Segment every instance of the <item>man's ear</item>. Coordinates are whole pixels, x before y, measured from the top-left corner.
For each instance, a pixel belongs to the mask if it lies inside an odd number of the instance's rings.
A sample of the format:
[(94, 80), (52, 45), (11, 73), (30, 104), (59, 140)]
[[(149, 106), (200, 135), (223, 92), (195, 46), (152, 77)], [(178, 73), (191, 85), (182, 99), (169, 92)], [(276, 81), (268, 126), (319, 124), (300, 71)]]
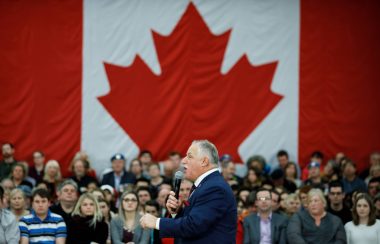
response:
[(207, 167), (209, 165), (209, 161), (208, 157), (203, 157), (203, 159), (201, 165), (203, 167)]

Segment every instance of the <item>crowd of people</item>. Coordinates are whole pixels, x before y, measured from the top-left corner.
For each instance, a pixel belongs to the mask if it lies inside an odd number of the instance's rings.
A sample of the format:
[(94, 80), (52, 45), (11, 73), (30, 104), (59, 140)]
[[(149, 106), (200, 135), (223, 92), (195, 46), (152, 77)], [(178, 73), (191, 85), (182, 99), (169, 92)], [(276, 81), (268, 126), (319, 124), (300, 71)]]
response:
[[(14, 156), (15, 148), (11, 143), (3, 143), (2, 148), (2, 159), (0, 163), (0, 221), (0, 243), (173, 243), (177, 243), (171, 238), (160, 238), (159, 230), (143, 228), (140, 224), (141, 217), (147, 213), (157, 217), (167, 217), (170, 211), (166, 208), (167, 199), (172, 188), (174, 175), (181, 167), (182, 154), (175, 152), (169, 153), (167, 160), (159, 163), (154, 162), (152, 153), (147, 150), (141, 151), (138, 158), (131, 160), (127, 169), (126, 165), (127, 161), (123, 154), (117, 153), (110, 158), (110, 168), (99, 175), (92, 169), (89, 157), (85, 152), (79, 152), (74, 156), (70, 166), (71, 177), (63, 178), (59, 162), (52, 159), (47, 160), (43, 151), (34, 151), (32, 162), (16, 160)], [(323, 154), (317, 151), (312, 153), (309, 164), (301, 169), (297, 163), (289, 161), (288, 153), (282, 150), (277, 153), (278, 167), (271, 168), (263, 156), (257, 155), (250, 157), (245, 164), (246, 172), (244, 176), (237, 176), (236, 165), (230, 155), (224, 154), (219, 159), (219, 171), (236, 196), (237, 216), (236, 243), (380, 243), (380, 162), (380, 153), (375, 152), (369, 156), (369, 168), (359, 173), (356, 169), (356, 164), (343, 153), (338, 153), (334, 159), (325, 160)], [(179, 199), (185, 208), (193, 185), (191, 181), (183, 179), (180, 188)]]

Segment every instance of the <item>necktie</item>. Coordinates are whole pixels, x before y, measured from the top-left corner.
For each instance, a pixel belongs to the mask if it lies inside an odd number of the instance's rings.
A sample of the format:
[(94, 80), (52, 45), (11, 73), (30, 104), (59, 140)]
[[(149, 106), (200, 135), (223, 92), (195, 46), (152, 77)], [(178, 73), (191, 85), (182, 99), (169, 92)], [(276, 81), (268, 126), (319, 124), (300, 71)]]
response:
[(193, 192), (197, 187), (196, 188), (195, 184), (193, 184), (189, 194), (189, 198), (190, 198)]

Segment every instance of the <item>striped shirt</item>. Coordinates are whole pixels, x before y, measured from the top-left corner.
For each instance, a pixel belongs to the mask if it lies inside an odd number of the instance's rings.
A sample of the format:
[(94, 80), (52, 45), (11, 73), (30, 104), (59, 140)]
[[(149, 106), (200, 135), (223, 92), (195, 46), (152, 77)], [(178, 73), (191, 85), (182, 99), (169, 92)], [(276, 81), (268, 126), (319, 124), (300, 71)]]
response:
[(45, 244), (54, 244), (56, 239), (61, 237), (66, 238), (67, 234), (66, 233), (66, 225), (63, 219), (60, 215), (53, 213), (48, 210), (47, 217), (43, 220), (36, 216), (34, 211), (31, 212), (31, 214), (25, 216), (20, 219), (19, 224), (20, 232), (22, 237), (26, 237), (29, 239), (29, 243), (34, 244), (32, 243)]

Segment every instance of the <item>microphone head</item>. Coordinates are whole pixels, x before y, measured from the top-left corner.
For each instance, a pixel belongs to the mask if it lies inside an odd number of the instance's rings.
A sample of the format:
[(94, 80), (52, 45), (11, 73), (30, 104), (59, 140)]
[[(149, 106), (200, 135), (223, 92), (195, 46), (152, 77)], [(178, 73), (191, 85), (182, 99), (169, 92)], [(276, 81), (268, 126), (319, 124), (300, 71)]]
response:
[(174, 178), (177, 179), (181, 179), (182, 180), (184, 175), (182, 171), (177, 171), (175, 174)]

